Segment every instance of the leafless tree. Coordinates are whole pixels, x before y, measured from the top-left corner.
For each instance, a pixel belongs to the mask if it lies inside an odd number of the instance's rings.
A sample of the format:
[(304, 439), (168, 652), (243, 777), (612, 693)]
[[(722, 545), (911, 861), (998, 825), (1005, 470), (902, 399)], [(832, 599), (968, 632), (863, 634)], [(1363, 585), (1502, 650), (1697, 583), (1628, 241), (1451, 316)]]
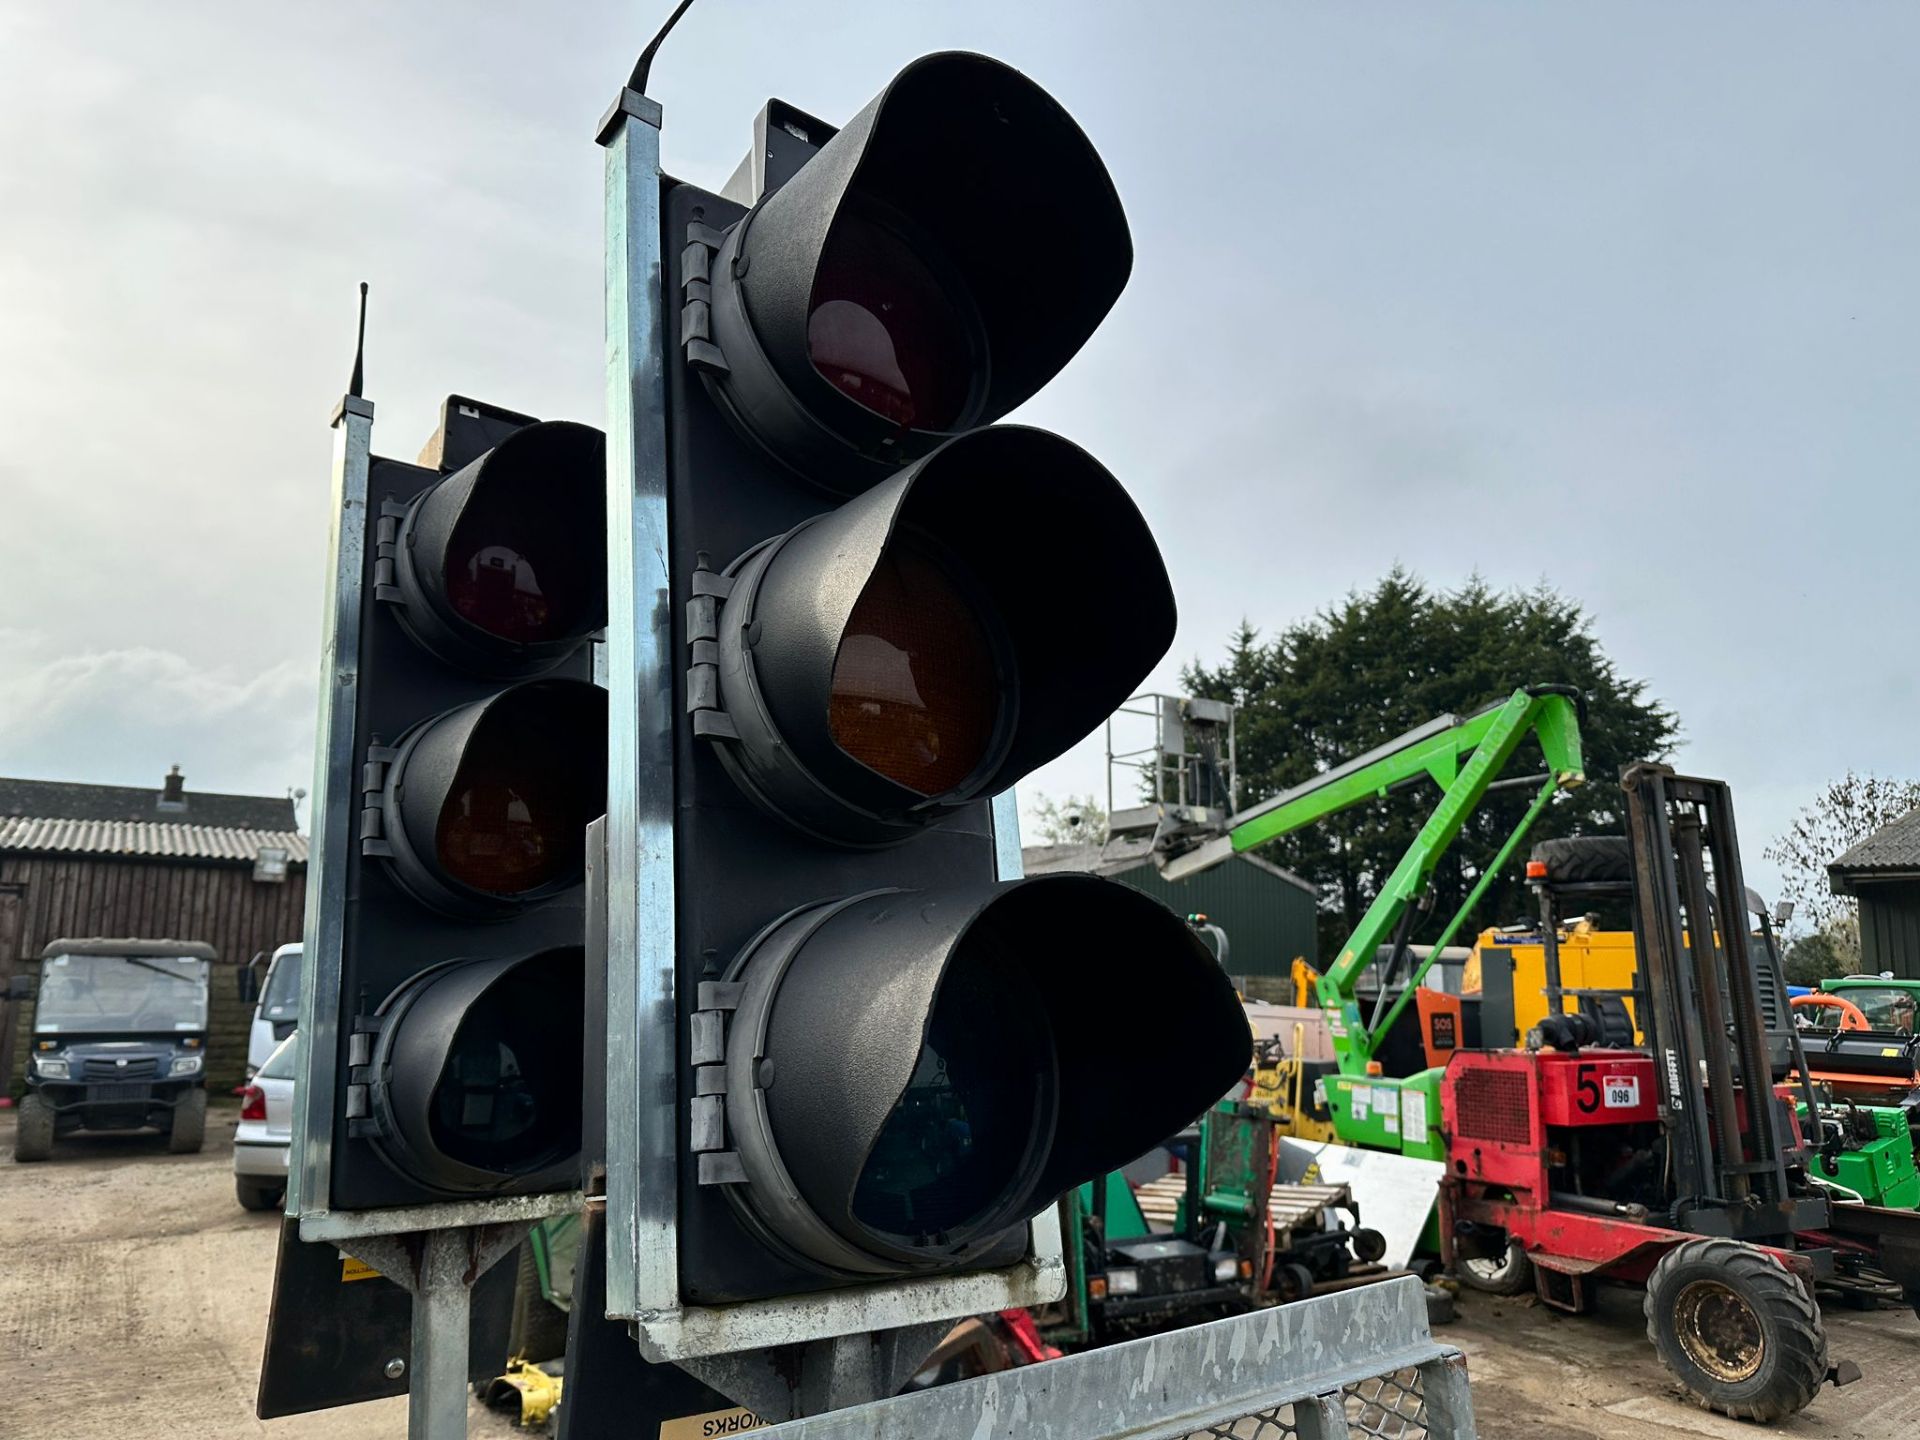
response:
[(1852, 897), (1832, 894), (1826, 868), (1853, 845), (1920, 805), (1920, 782), (1856, 774), (1850, 770), (1797, 814), (1786, 832), (1765, 849), (1764, 856), (1783, 867), (1783, 896), (1795, 904), (1795, 926), (1816, 934), (1831, 932), (1843, 937), (1851, 921), (1857, 950), (1857, 904)]

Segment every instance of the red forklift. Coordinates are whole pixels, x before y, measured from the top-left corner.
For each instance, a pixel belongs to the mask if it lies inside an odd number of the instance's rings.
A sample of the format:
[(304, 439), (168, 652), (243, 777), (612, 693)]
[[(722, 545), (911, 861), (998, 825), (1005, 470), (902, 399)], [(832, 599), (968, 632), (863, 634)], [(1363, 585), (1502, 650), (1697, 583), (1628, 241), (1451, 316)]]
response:
[[(1614, 895), (1631, 900), (1637, 959), (1633, 1016), (1619, 992), (1561, 990), (1549, 956), (1550, 1013), (1520, 1049), (1456, 1051), (1441, 1085), (1448, 1165), (1440, 1196), (1442, 1257), (1466, 1285), (1502, 1294), (1534, 1290), (1545, 1304), (1576, 1313), (1590, 1309), (1598, 1281), (1644, 1285), (1648, 1332), (1664, 1364), (1701, 1405), (1736, 1418), (1769, 1422), (1808, 1406), (1824, 1381), (1844, 1385), (1861, 1373), (1851, 1362), (1830, 1363), (1814, 1283), (1876, 1267), (1896, 1293), (1920, 1284), (1920, 1215), (1840, 1202), (1809, 1176), (1794, 1100), (1815, 1098), (1770, 949), (1751, 938), (1731, 802), (1724, 783), (1676, 775), (1668, 766), (1638, 764), (1624, 774), (1629, 832)], [(1577, 999), (1579, 1010), (1566, 1014), (1557, 995)]]

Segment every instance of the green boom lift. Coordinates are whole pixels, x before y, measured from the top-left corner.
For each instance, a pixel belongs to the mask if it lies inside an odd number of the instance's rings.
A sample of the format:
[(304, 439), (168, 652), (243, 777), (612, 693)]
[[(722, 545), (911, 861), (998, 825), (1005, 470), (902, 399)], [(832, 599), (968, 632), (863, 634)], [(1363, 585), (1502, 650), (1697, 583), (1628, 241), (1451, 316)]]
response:
[[(1318, 984), (1339, 1071), (1325, 1082), (1335, 1133), (1348, 1144), (1442, 1160), (1438, 1068), (1405, 1077), (1382, 1076), (1376, 1052), (1435, 962), (1556, 794), (1584, 781), (1576, 690), (1545, 685), (1520, 688), (1504, 701), (1469, 716), (1444, 715), (1264, 802), (1232, 814), (1233, 708), (1223, 703), (1163, 696), (1141, 697), (1153, 705), (1159, 739), (1146, 763), (1155, 798), (1142, 808), (1113, 812), (1110, 833), (1117, 837), (1150, 835), (1160, 872), (1176, 881), (1406, 785), (1430, 778), (1442, 791), (1439, 802)], [(1534, 783), (1535, 797), (1497, 854), (1391, 1001), (1390, 989), (1409, 952), (1411, 927), (1440, 860), (1490, 790)], [(1501, 777), (1527, 738), (1536, 738), (1547, 766), (1544, 776)], [(1384, 946), (1391, 948), (1382, 969), (1379, 1003), (1363, 1018), (1357, 989)], [(1115, 753), (1109, 740), (1109, 759), (1138, 770), (1145, 752)]]

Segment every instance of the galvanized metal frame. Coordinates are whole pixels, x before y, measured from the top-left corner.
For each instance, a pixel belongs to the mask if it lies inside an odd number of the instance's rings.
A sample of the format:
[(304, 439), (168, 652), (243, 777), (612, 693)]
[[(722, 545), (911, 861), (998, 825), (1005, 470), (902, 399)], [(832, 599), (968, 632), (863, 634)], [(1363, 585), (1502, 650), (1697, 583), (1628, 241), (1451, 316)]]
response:
[(665, 395), (659, 152), (661, 109), (655, 101), (625, 88), (606, 118), (598, 138), (606, 150), (605, 270), (607, 379), (609, 780), (607, 830), (607, 1011), (610, 1036), (632, 1036), (633, 1043), (608, 1046), (606, 1081), (608, 1314), (632, 1317), (678, 1305), (675, 1082), (676, 1018), (672, 677), (666, 479)]
[(303, 1239), (316, 1239), (328, 1226), (333, 1098), (335, 1091), (347, 854), (353, 839), (358, 774), (354, 746), (359, 670), (359, 619), (364, 590), (366, 514), (374, 405), (351, 393), (343, 398), (333, 416), (332, 496), (329, 551), (333, 561), (324, 603), (315, 771), (311, 794), (309, 862), (302, 947), (301, 1022), (297, 1029), (295, 1116), (285, 1213), (301, 1217)]
[[(1463, 1356), (1431, 1339), (1421, 1282), (1406, 1277), (1227, 1319), (756, 1430), (770, 1440), (1074, 1440), (1174, 1440), (1178, 1437), (1258, 1435), (1337, 1440), (1357, 1435), (1433, 1440), (1474, 1440), (1476, 1432)], [(1378, 1399), (1385, 1388), (1415, 1403), (1390, 1406)]]
[(362, 396), (348, 394), (335, 411), (330, 528), (331, 569), (325, 598), (306, 914), (302, 937), (301, 1022), (297, 1030), (296, 1094), (286, 1213), (298, 1218), (303, 1241), (335, 1240), (493, 1223), (528, 1222), (581, 1207), (579, 1191), (334, 1213), (329, 1207), (342, 978), (347, 861), (357, 835), (360, 770), (355, 745), (360, 674), (360, 626), (365, 594), (367, 517), (374, 405)]
[[(742, 1306), (690, 1308), (679, 1303), (676, 1080), (677, 1040), (672, 642), (668, 536), (665, 364), (669, 336), (662, 276), (660, 106), (626, 88), (604, 117), (597, 139), (606, 151), (605, 184), (609, 619), (606, 646), (610, 729), (607, 840), (607, 1006), (610, 1034), (632, 1036), (632, 1044), (610, 1045), (607, 1060), (607, 1314), (633, 1320), (635, 1337), (648, 1360), (660, 1361), (760, 1349), (1046, 1302), (1064, 1294), (1065, 1272), (1057, 1207), (1032, 1221), (1029, 1260), (1007, 1271), (863, 1286)], [(1020, 876), (1017, 811), (1011, 791), (992, 802), (997, 864), (1002, 879)]]

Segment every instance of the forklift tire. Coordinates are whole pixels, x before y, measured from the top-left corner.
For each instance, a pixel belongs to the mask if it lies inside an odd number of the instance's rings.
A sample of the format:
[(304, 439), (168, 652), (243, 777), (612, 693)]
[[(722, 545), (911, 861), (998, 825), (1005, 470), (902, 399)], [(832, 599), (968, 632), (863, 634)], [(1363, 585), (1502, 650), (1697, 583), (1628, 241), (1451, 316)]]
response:
[(42, 1095), (30, 1092), (21, 1100), (18, 1108), (14, 1158), (16, 1162), (36, 1162), (46, 1160), (51, 1154), (55, 1128), (55, 1111)]
[(1349, 1242), (1356, 1260), (1366, 1264), (1379, 1262), (1386, 1252), (1386, 1239), (1380, 1231), (1362, 1227), (1351, 1232)]
[(283, 1193), (282, 1189), (271, 1184), (248, 1179), (244, 1177), (236, 1177), (235, 1183), (236, 1197), (243, 1209), (256, 1212), (272, 1210), (280, 1204)]
[(175, 1154), (198, 1153), (203, 1147), (207, 1104), (205, 1089), (195, 1088), (183, 1095), (173, 1109), (169, 1134), (169, 1152)]
[(1532, 1292), (1535, 1287), (1532, 1264), (1521, 1241), (1517, 1239), (1510, 1239), (1501, 1260), (1459, 1257), (1454, 1269), (1455, 1276), (1462, 1285), (1483, 1293), (1499, 1296), (1515, 1296)]
[(1827, 1345), (1818, 1308), (1801, 1280), (1756, 1247), (1726, 1238), (1685, 1241), (1664, 1255), (1648, 1278), (1644, 1307), (1648, 1332), (1664, 1364), (1701, 1406), (1734, 1418), (1769, 1423), (1800, 1411), (1813, 1400), (1828, 1373)]
[(1548, 881), (1553, 884), (1632, 882), (1631, 855), (1627, 839), (1622, 836), (1581, 836), (1540, 841), (1533, 848), (1532, 859), (1546, 862)]

